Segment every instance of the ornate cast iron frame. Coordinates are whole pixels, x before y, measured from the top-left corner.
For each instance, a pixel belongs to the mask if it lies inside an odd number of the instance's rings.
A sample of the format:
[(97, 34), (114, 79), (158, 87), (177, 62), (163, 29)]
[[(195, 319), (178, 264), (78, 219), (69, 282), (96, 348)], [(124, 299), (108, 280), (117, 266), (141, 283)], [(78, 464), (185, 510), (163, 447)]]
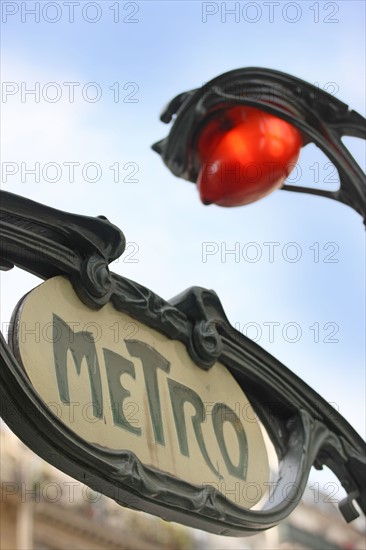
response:
[(0, 396), (1, 400), (1, 416), (22, 441), (45, 460), (94, 489), (114, 499), (122, 505), (152, 513), (167, 519), (220, 534), (236, 536), (255, 533), (274, 526), (291, 513), (298, 503), (305, 488), (311, 466), (321, 469), (326, 464), (336, 475), (349, 495), (339, 506), (347, 522), (358, 516), (353, 500), (366, 512), (366, 471), (365, 444), (343, 417), (291, 371), (229, 324), (217, 295), (211, 290), (193, 287), (168, 302), (141, 285), (109, 271), (108, 264), (123, 253), (125, 246), (124, 235), (104, 217), (93, 218), (65, 213), (9, 193), (1, 192), (1, 267), (7, 269), (17, 266), (44, 279), (58, 275), (69, 277), (80, 299), (91, 308), (98, 309), (108, 302), (170, 338), (183, 342), (199, 368), (209, 369), (217, 359), (227, 367), (245, 392), (270, 436), (279, 460), (279, 480), (267, 504), (259, 511), (244, 509), (227, 500), (217, 489), (205, 490), (143, 465), (133, 453), (127, 451), (113, 452), (89, 444), (68, 429), (46, 406), (35, 391), (8, 344), (1, 334)]
[(283, 184), (282, 190), (313, 194), (337, 200), (354, 208), (366, 220), (365, 202), (366, 196), (365, 176), (362, 170), (341, 140), (344, 135), (366, 139), (366, 121), (362, 116), (333, 96), (315, 86), (293, 76), (282, 72), (263, 68), (244, 68), (225, 73), (215, 78), (199, 88), (180, 94), (170, 101), (161, 114), (161, 120), (166, 123), (174, 121), (168, 137), (154, 144), (152, 148), (160, 154), (164, 162), (174, 175), (196, 183), (201, 163), (198, 157), (196, 143), (201, 129), (208, 119), (216, 116), (219, 111), (237, 105), (252, 106), (271, 113), (289, 122), (301, 131), (304, 145), (312, 142), (324, 152), (339, 172), (340, 188), (334, 191)]

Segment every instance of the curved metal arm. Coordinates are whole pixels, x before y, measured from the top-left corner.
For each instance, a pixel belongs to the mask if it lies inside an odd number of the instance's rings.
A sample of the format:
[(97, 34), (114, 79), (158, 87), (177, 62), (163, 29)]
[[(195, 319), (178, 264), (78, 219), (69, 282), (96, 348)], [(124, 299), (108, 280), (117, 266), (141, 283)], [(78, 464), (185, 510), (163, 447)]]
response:
[(210, 81), (200, 88), (178, 95), (163, 110), (161, 120), (166, 123), (174, 121), (168, 137), (156, 143), (152, 147), (161, 157), (173, 174), (195, 183), (200, 169), (200, 163), (196, 150), (196, 141), (202, 127), (207, 121), (208, 117), (214, 117), (220, 110), (237, 105), (246, 105), (262, 109), (288, 121), (302, 132), (305, 145), (312, 142), (320, 148), (336, 167), (339, 173), (340, 187), (337, 191), (328, 191), (320, 189), (288, 185), (282, 185), (283, 190), (314, 194), (337, 200), (353, 208), (366, 219), (365, 203), (366, 197), (365, 175), (341, 140), (344, 135), (366, 139), (366, 121), (362, 116), (328, 93), (302, 80), (282, 72), (263, 68), (243, 68), (223, 74)]
[[(124, 250), (124, 238), (121, 232), (104, 219), (83, 217), (58, 211), (9, 193), (2, 193), (0, 234), (5, 244), (1, 250), (2, 264), (8, 269), (16, 265), (43, 278), (61, 274), (69, 276), (81, 300), (90, 307), (98, 309), (110, 301), (117, 311), (124, 311), (170, 338), (179, 340), (184, 343), (199, 368), (209, 369), (217, 360), (227, 367), (245, 392), (272, 440), (279, 460), (278, 482), (263, 510), (248, 510), (228, 501), (218, 489), (204, 490), (143, 465), (130, 451), (111, 452), (87, 443), (68, 430), (39, 397), (12, 351), (1, 335), (0, 352), (0, 393), (1, 415), (15, 433), (31, 448), (50, 463), (124, 505), (144, 501), (144, 510), (165, 517), (168, 509), (170, 520), (184, 520), (187, 525), (226, 535), (252, 534), (276, 525), (295, 508), (304, 491), (311, 466), (321, 468), (324, 463), (335, 473), (349, 495), (339, 508), (348, 522), (358, 516), (353, 499), (366, 514), (366, 447), (360, 437), (340, 414), (300, 379), (266, 351), (234, 329), (228, 321), (217, 295), (212, 291), (194, 287), (167, 302), (145, 287), (108, 271), (108, 264)], [(41, 246), (42, 256), (33, 255)]]
[(83, 300), (93, 307), (104, 305), (109, 299), (110, 282), (108, 264), (119, 257), (125, 251), (125, 239), (123, 233), (103, 216), (95, 218), (67, 213), (8, 192), (0, 191), (0, 215), (1, 231), (0, 254), (0, 269), (7, 270), (16, 265), (44, 279), (61, 274), (67, 274), (83, 296)]

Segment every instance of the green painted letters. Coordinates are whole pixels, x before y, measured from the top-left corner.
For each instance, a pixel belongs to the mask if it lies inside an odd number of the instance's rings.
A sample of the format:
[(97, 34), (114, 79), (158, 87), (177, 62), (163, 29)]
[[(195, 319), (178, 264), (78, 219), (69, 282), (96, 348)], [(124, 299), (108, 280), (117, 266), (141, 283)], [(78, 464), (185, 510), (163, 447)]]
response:
[(122, 386), (121, 379), (121, 375), (125, 373), (135, 379), (135, 368), (133, 363), (120, 355), (104, 348), (103, 349), (111, 404), (114, 423), (124, 429), (137, 435), (141, 436), (141, 428), (134, 426), (128, 422), (125, 416), (123, 408), (123, 403), (126, 398), (131, 395), (129, 391)]
[(93, 406), (93, 415), (97, 418), (102, 418), (103, 414), (103, 403), (101, 379), (98, 359), (94, 340), (92, 334), (88, 332), (73, 332), (70, 328), (61, 318), (54, 314), (53, 317), (53, 344), (54, 360), (58, 389), (61, 401), (65, 404), (70, 404), (70, 400), (67, 367), (67, 352), (71, 351), (77, 374), (80, 375), (82, 359), (85, 357), (88, 369)]
[(139, 358), (142, 363), (151, 419), (155, 438), (155, 442), (165, 446), (164, 433), (162, 419), (161, 406), (158, 383), (157, 370), (160, 369), (167, 373), (170, 371), (170, 363), (159, 353), (155, 349), (143, 342), (136, 340), (126, 340), (125, 344), (131, 356)]
[(184, 411), (184, 405), (187, 401), (195, 407), (195, 414), (192, 418), (192, 422), (195, 434), (200, 450), (205, 461), (211, 470), (216, 476), (220, 477), (219, 473), (214, 467), (208, 455), (204, 441), (201, 426), (202, 422), (206, 420), (206, 415), (203, 403), (198, 394), (191, 389), (169, 378), (168, 379), (168, 384), (176, 429), (181, 454), (189, 457), (189, 451), (185, 418)]
[[(61, 318), (53, 314), (53, 349), (57, 384), (61, 401), (65, 404), (70, 404), (69, 386), (67, 364), (68, 351), (70, 350), (78, 376), (80, 375), (82, 361), (85, 359), (89, 375), (94, 417), (103, 418), (103, 401), (101, 375), (93, 334), (84, 331), (74, 332)], [(212, 424), (215, 436), (228, 473), (241, 480), (246, 480), (248, 464), (248, 449), (247, 440), (243, 425), (234, 411), (223, 403), (215, 403), (212, 412)], [(184, 408), (185, 403), (190, 403), (195, 411), (191, 418), (196, 440), (205, 463), (219, 480), (223, 476), (214, 466), (207, 452), (201, 424), (206, 421), (206, 411), (200, 396), (192, 389), (168, 377), (167, 379), (180, 453), (186, 457), (190, 457), (190, 452)], [(140, 359), (142, 365), (152, 427), (156, 443), (164, 446), (165, 442), (158, 376), (159, 369), (165, 373), (170, 373), (170, 363), (160, 353), (147, 343), (137, 340), (124, 340), (130, 356)], [(132, 394), (122, 385), (121, 376), (126, 373), (134, 379), (136, 378), (135, 366), (133, 362), (109, 349), (103, 348), (105, 366), (114, 424), (138, 436), (142, 436), (142, 429), (127, 420), (123, 407), (124, 401)], [(229, 422), (235, 430), (239, 448), (239, 457), (236, 465), (230, 456), (224, 436), (224, 422)]]
[[(224, 459), (228, 472), (239, 479), (246, 480), (248, 461), (248, 452), (246, 435), (244, 429), (240, 420), (234, 411), (226, 405), (222, 403), (216, 403), (212, 412), (212, 420), (215, 433), (220, 449), (222, 455)], [(223, 429), (224, 422), (230, 422), (234, 429), (238, 439), (239, 447), (239, 458), (238, 465), (234, 465), (229, 455), (224, 438)]]

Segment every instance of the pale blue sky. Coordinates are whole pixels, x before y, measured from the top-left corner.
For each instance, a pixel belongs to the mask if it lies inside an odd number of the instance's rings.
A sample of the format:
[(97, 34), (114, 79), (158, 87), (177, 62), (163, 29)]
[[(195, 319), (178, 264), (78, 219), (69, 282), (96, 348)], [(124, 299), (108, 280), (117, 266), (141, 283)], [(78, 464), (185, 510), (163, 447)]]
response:
[[(43, 18), (54, 19), (57, 11), (40, 14), (40, 23), (21, 11), (35, 2), (4, 2), (2, 49), (3, 82), (14, 82), (20, 91), (1, 104), (3, 123), (2, 162), (24, 163), (28, 167), (55, 162), (62, 167), (62, 178), (55, 184), (26, 175), (21, 182), (21, 171), (3, 181), (2, 188), (62, 209), (89, 215), (104, 214), (124, 231), (136, 264), (120, 258), (113, 270), (145, 285), (167, 299), (194, 284), (216, 290), (232, 324), (244, 330), (251, 322), (261, 326), (263, 333), (259, 342), (336, 406), (361, 434), (364, 430), (365, 381), (364, 374), (364, 228), (360, 216), (346, 206), (326, 199), (278, 191), (259, 203), (236, 209), (201, 206), (195, 186), (175, 178), (149, 146), (166, 135), (169, 128), (159, 121), (160, 109), (176, 94), (198, 86), (225, 71), (246, 66), (260, 66), (286, 71), (336, 93), (337, 97), (365, 116), (365, 8), (363, 2), (316, 2), (280, 3), (275, 9), (272, 23), (267, 3), (255, 2), (255, 11), (243, 12), (248, 2), (241, 2), (238, 23), (232, 15), (222, 22), (221, 2), (210, 2), (210, 9), (219, 11), (203, 22), (204, 2), (120, 2), (120, 23), (113, 23), (115, 2), (98, 2), (101, 20), (93, 24), (81, 17), (86, 1), (75, 7), (75, 23), (68, 22), (68, 7), (58, 1), (60, 20), (52, 24)], [(2, 322), (7, 321), (18, 298), (35, 284), (31, 276), (3, 274)], [(320, 187), (329, 173), (325, 157), (311, 147), (300, 158), (303, 185), (314, 183), (314, 163), (319, 163)], [(219, 252), (202, 261), (204, 242), (218, 243), (219, 251), (239, 245), (241, 257), (237, 264), (232, 254), (222, 263)], [(118, 161), (124, 177), (129, 173), (126, 162), (138, 167), (137, 182), (114, 182), (111, 166)], [(90, 161), (98, 164), (103, 172), (100, 181), (91, 184), (83, 178), (80, 168)], [(95, 104), (84, 99), (81, 91), (90, 81), (98, 84), (103, 96)], [(243, 248), (252, 241), (259, 244), (263, 256), (254, 264), (243, 258)], [(296, 242), (303, 255), (296, 264), (283, 259), (282, 253), (289, 242)], [(301, 338), (295, 343), (287, 342), (281, 331), (290, 322), (301, 326)], [(62, 92), (60, 100), (52, 104), (41, 95), (49, 82), (56, 82)], [(21, 102), (22, 81), (29, 90), (39, 81), (41, 96), (38, 104), (31, 95)], [(114, 91), (109, 88), (118, 82), (122, 99), (135, 92), (136, 103), (114, 102)], [(74, 183), (70, 182), (64, 162), (79, 162)], [(269, 262), (266, 242), (279, 242), (274, 263)], [(364, 165), (364, 145), (351, 140), (355, 156)], [(273, 343), (269, 342), (267, 322), (281, 323)], [(66, 82), (77, 82), (74, 104), (69, 102)], [(335, 264), (323, 262), (334, 248), (322, 249), (328, 243), (336, 243)], [(339, 343), (323, 342), (337, 324)], [(320, 261), (314, 263), (314, 243), (319, 243)], [(319, 343), (314, 342), (314, 323), (319, 323)], [(12, 4), (20, 8), (17, 14), (6, 16)], [(125, 17), (137, 19), (136, 23), (122, 22)], [(94, 18), (92, 7), (86, 17)], [(236, 4), (228, 1), (228, 10)]]

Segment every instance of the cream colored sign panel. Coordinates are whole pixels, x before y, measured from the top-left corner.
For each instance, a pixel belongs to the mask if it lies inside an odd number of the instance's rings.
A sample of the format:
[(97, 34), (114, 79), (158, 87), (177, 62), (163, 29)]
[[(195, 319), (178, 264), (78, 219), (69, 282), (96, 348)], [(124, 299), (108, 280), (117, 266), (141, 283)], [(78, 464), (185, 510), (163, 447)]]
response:
[(269, 474), (267, 453), (260, 428), (247, 398), (228, 370), (218, 362), (207, 372), (194, 365), (182, 343), (168, 338), (126, 314), (116, 311), (110, 303), (98, 311), (91, 310), (78, 299), (69, 281), (62, 277), (54, 277), (36, 288), (24, 300), (19, 313), (17, 330), (19, 351), (21, 362), (34, 387), (44, 402), (68, 427), (85, 440), (95, 445), (116, 451), (127, 450), (134, 453), (144, 465), (163, 471), (198, 487), (209, 484), (225, 494), (228, 499), (246, 508), (252, 507), (266, 492)]

